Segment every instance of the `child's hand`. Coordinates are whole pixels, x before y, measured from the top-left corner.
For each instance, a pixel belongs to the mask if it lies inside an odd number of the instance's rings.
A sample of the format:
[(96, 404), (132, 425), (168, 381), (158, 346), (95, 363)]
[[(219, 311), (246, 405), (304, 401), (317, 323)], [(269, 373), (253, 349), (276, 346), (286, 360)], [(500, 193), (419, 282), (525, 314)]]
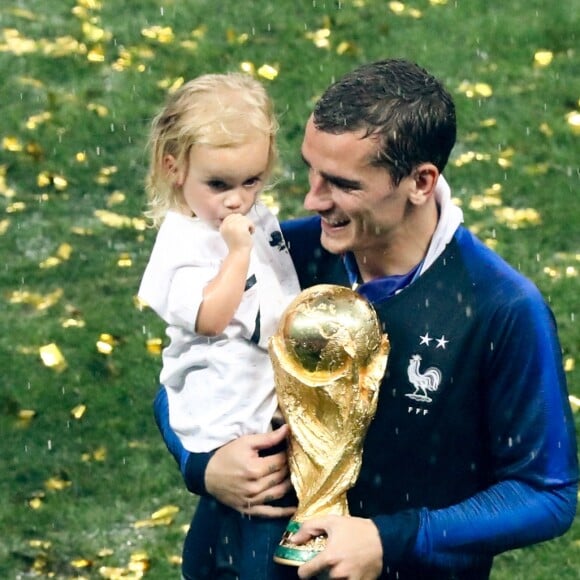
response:
[(241, 214), (231, 214), (223, 220), (219, 230), (230, 251), (237, 249), (251, 249), (253, 245), (252, 234), (254, 233), (255, 227), (249, 218)]

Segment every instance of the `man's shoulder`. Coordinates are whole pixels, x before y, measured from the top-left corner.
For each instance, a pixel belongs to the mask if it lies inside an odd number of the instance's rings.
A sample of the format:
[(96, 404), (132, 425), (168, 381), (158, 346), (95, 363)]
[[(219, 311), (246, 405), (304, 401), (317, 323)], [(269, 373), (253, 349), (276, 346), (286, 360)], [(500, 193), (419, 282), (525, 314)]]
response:
[(321, 233), (320, 216), (308, 216), (285, 221), (281, 223), (281, 229), (299, 278), (301, 288), (306, 288), (317, 284), (328, 283), (344, 285), (348, 285), (348, 278), (341, 257), (330, 253), (322, 247), (320, 240)]

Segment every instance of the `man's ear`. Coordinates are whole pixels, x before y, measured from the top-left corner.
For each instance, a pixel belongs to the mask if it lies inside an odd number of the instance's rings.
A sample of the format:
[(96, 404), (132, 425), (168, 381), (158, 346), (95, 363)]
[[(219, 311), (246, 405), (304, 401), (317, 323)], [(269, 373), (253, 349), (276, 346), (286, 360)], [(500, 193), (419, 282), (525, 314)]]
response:
[(434, 192), (438, 177), (439, 177), (439, 172), (436, 166), (430, 163), (423, 163), (416, 168), (412, 174), (413, 180), (413, 190), (409, 198), (412, 203), (416, 205), (421, 205), (431, 198)]
[(176, 159), (173, 155), (166, 154), (163, 159), (163, 167), (166, 172), (169, 179), (173, 180), (174, 185), (181, 187), (183, 184), (183, 176)]

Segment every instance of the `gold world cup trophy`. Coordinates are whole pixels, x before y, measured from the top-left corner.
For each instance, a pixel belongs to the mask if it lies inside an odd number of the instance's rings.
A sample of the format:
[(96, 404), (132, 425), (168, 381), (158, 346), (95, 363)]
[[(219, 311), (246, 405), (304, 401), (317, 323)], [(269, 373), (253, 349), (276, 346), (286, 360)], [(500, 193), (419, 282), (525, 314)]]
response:
[(297, 566), (309, 560), (325, 548), (326, 536), (319, 536), (300, 546), (288, 540), (308, 518), (324, 515), (349, 515), (346, 492), (355, 484), (360, 470), (364, 437), (376, 410), (379, 389), (386, 367), (389, 349), (388, 337), (382, 332), (376, 313), (366, 299), (349, 288), (324, 284), (312, 287), (300, 293), (284, 312), (276, 334), (270, 340), (269, 348), (274, 370), (277, 396), (282, 413), (290, 428), (288, 456), (291, 480), (298, 498), (298, 508), (289, 524), (275, 553), (274, 560), (280, 563)]

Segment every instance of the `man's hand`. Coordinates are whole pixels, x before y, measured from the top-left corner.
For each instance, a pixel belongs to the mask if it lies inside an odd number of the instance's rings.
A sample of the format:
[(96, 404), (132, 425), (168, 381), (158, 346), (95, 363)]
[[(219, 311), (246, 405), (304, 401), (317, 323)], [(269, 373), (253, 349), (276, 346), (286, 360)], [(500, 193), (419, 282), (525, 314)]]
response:
[(207, 491), (219, 501), (245, 514), (264, 517), (280, 517), (293, 515), (296, 507), (278, 507), (265, 504), (282, 497), (291, 489), (286, 455), (284, 451), (265, 457), (259, 456), (259, 451), (270, 448), (284, 441), (289, 429), (285, 425), (269, 433), (243, 436), (225, 445), (216, 451), (206, 468), (205, 481)]
[(313, 559), (299, 567), (298, 574), (300, 578), (312, 578), (320, 574), (322, 578), (350, 580), (375, 580), (382, 572), (383, 550), (378, 530), (371, 520), (362, 518), (333, 516), (326, 516), (306, 521), (301, 527), (290, 539), (293, 543), (302, 544), (314, 537), (324, 534), (328, 535), (326, 548)]

